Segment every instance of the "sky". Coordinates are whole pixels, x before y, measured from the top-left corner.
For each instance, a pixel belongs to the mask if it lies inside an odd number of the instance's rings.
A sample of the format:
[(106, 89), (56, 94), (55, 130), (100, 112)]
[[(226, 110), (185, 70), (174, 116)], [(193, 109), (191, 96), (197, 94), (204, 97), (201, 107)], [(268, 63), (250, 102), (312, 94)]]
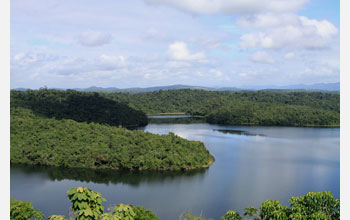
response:
[(91, 86), (124, 88), (160, 86), (179, 84), (216, 87), (226, 87), (331, 83), (340, 81), (339, 43), (340, 11), (339, 0), (194, 0), (190, 1), (186, 0), (77, 0), (73, 1), (61, 0), (11, 0), (10, 9), (10, 88), (37, 88), (45, 86), (52, 88), (86, 88)]

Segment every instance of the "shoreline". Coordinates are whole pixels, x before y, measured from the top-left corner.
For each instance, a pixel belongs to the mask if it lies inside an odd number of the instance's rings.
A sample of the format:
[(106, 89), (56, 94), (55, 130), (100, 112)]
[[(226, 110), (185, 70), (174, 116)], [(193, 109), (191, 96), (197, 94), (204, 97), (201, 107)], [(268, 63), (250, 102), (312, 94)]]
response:
[(210, 156), (208, 164), (201, 166), (204, 168), (209, 168), (215, 161), (215, 160), (214, 156), (210, 154)]
[(33, 166), (37, 166), (46, 167), (50, 168), (50, 167), (54, 168), (73, 169), (79, 169), (98, 170), (120, 171), (143, 172), (141, 171), (161, 172), (179, 172), (194, 171), (199, 169), (206, 168), (210, 167), (215, 161), (215, 159), (210, 153), (209, 155), (209, 162), (206, 164), (202, 165), (202, 167), (199, 167), (191, 169), (187, 168), (183, 168), (178, 170), (166, 169), (159, 168), (155, 169), (145, 169), (139, 168), (135, 169), (131, 169), (123, 167), (106, 167), (102, 168), (94, 167), (64, 167), (52, 165), (40, 164), (22, 163), (18, 163), (10, 161), (10, 167), (12, 163), (13, 164), (16, 165)]
[[(205, 121), (205, 123), (212, 124), (228, 126), (267, 126), (272, 127), (270, 126), (283, 127), (310, 127), (329, 128), (340, 128), (340, 125), (317, 125), (313, 124), (299, 125), (264, 125), (251, 123), (233, 124), (225, 124), (211, 123), (207, 121)], [(181, 116), (184, 115), (188, 115), (192, 117), (193, 118), (206, 118), (205, 116), (197, 115), (193, 115), (183, 112), (167, 112), (166, 113), (162, 113), (148, 114), (145, 115), (149, 116), (165, 116), (167, 115), (172, 116), (177, 115)]]
[(156, 116), (171, 115), (191, 115), (184, 112), (167, 112), (165, 113), (159, 113), (149, 114), (145, 114), (148, 116)]

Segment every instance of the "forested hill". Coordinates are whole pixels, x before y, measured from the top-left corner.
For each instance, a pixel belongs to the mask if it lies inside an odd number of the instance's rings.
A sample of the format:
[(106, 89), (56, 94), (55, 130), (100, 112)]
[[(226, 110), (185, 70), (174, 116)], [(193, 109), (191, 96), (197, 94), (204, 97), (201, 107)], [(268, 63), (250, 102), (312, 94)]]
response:
[(78, 122), (68, 119), (57, 120), (52, 118), (48, 118), (34, 114), (31, 110), (19, 107), (15, 108), (11, 107), (11, 128), (10, 159), (11, 163), (38, 165), (45, 165), (61, 167), (124, 169), (151, 170), (184, 170), (195, 169), (209, 166), (210, 162), (213, 162), (208, 151), (202, 142), (196, 141), (189, 141), (171, 133), (167, 135), (159, 135), (137, 130), (129, 130), (124, 128), (94, 123)]
[(147, 117), (145, 113), (141, 111), (133, 109), (127, 105), (104, 97), (95, 92), (95, 93), (80, 92), (72, 90), (63, 91), (57, 90), (39, 89), (41, 90), (34, 90), (20, 91), (12, 90), (10, 94), (11, 96), (11, 108), (15, 108), (20, 107), (32, 110), (35, 114), (57, 119), (71, 119), (80, 122), (92, 122), (117, 126), (121, 125), (125, 127), (134, 126), (142, 126), (148, 123)]
[(209, 123), (240, 125), (244, 124), (257, 125), (279, 125), (290, 126), (339, 125), (340, 121), (340, 98), (339, 94), (322, 92), (300, 92), (274, 91), (228, 92), (210, 91), (184, 89), (180, 90), (169, 90), (135, 94), (121, 93), (101, 93), (106, 97), (127, 104), (131, 107), (145, 112), (148, 114), (154, 114), (174, 112), (182, 112), (194, 115), (204, 116)]

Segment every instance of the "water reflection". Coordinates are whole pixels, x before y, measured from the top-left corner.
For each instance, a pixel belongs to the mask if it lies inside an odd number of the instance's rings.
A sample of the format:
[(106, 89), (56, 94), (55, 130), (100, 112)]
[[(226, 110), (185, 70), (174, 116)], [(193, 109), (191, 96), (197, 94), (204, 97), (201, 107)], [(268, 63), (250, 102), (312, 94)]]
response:
[(89, 183), (111, 184), (127, 184), (131, 186), (138, 186), (142, 183), (152, 183), (169, 181), (173, 181), (178, 178), (183, 179), (189, 179), (194, 176), (201, 177), (199, 176), (204, 176), (208, 169), (201, 169), (189, 171), (138, 171), (116, 170), (99, 169), (95, 170), (94, 169), (74, 168), (64, 168), (41, 166), (31, 166), (19, 164), (11, 164), (11, 172), (21, 172), (25, 175), (38, 174), (47, 176), (47, 178), (53, 181), (72, 180)]
[(267, 136), (263, 134), (259, 134), (248, 132), (249, 131), (240, 130), (224, 129), (214, 129), (212, 130), (216, 131), (226, 134), (244, 135), (249, 136)]

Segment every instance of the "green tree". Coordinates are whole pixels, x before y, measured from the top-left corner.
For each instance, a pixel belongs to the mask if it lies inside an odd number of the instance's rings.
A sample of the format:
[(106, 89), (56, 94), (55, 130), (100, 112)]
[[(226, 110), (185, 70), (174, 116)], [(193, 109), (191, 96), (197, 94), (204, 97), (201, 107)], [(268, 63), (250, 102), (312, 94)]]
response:
[(242, 219), (239, 213), (235, 211), (230, 210), (220, 219), (225, 220), (240, 220)]
[(77, 215), (75, 219), (78, 220), (97, 220), (104, 212), (104, 207), (101, 202), (106, 202), (106, 199), (102, 197), (100, 193), (97, 193), (85, 187), (79, 187), (77, 188), (73, 188), (68, 191), (68, 198), (72, 203), (72, 209)]
[(323, 192), (309, 192), (302, 196), (298, 197), (292, 197), (289, 201), (291, 205), (290, 209), (292, 213), (289, 218), (296, 219), (310, 219), (314, 220), (319, 219), (340, 219), (340, 200), (338, 199), (335, 200), (333, 194), (327, 190)]
[(255, 218), (253, 219), (260, 219), (260, 217), (258, 215), (258, 209), (257, 209), (253, 207), (249, 206), (245, 208), (244, 211), (244, 216), (253, 217)]
[[(104, 207), (102, 202), (106, 202), (106, 199), (102, 197), (100, 193), (92, 191), (91, 189), (84, 187), (78, 187), (76, 188), (71, 188), (68, 192), (68, 198), (72, 203), (72, 209), (75, 215), (75, 220), (158, 220), (158, 219), (151, 210), (146, 210), (143, 206), (139, 206), (135, 208), (131, 205), (121, 204), (117, 205), (109, 212), (104, 212)], [(53, 215), (48, 218), (50, 220), (66, 220), (65, 216), (59, 215)]]
[(44, 214), (39, 210), (40, 209), (34, 210), (32, 203), (28, 201), (22, 201), (14, 199), (11, 199), (10, 202), (10, 219), (13, 220), (29, 220), (33, 218), (36, 220), (39, 220), (44, 218)]

